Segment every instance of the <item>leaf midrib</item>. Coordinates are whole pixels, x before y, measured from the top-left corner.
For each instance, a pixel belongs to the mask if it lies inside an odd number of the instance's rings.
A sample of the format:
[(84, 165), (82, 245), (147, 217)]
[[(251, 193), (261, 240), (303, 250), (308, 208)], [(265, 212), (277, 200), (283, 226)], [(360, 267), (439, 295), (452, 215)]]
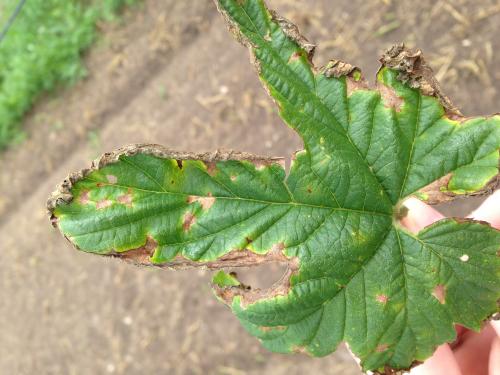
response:
[(270, 205), (287, 205), (301, 207), (308, 207), (318, 209), (326, 209), (334, 211), (340, 211), (353, 212), (361, 214), (368, 214), (389, 217), (393, 215), (383, 212), (360, 210), (342, 207), (316, 205), (312, 204), (294, 201), (284, 202), (278, 202), (266, 200), (250, 198), (238, 197), (212, 196), (201, 196), (197, 194), (183, 193), (168, 191), (167, 190), (159, 191), (118, 184), (106, 183), (86, 176), (87, 180), (94, 182), (99, 183), (103, 186), (109, 186), (124, 189), (129, 189), (154, 194), (162, 194), (182, 196), (186, 197), (191, 196), (205, 198), (212, 198), (222, 200), (230, 200), (245, 201)]
[(400, 190), (399, 195), (399, 199), (401, 199), (406, 186), (406, 184), (410, 169), (412, 164), (415, 145), (417, 140), (417, 132), (420, 122), (421, 112), (422, 100), (422, 96), (419, 92), (418, 97), (418, 103), (416, 113), (411, 145), (408, 157), (408, 160), (403, 181)]

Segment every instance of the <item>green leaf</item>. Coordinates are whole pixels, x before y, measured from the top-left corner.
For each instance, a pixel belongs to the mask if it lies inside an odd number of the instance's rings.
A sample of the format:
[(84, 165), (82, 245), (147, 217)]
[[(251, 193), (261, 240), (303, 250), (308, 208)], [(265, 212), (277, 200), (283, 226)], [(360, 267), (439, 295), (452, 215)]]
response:
[(213, 284), (219, 287), (225, 287), (240, 286), (241, 284), (234, 275), (225, 273), (223, 270), (219, 271), (213, 276), (212, 281)]
[(214, 279), (214, 289), (219, 298), (230, 306), (243, 325), (269, 349), (278, 352), (303, 351), (315, 356), (328, 355), (344, 340), (360, 359), (365, 370), (406, 369), (429, 357), (438, 345), (455, 339), (454, 323), (476, 330), (496, 311), (500, 292), (500, 232), (485, 223), (453, 218), (441, 220), (414, 235), (399, 224), (400, 212), (406, 198), (413, 195), (430, 203), (491, 191), (497, 183), (500, 140), (500, 116), (465, 118), (442, 93), (419, 51), (410, 51), (401, 46), (392, 47), (383, 57), (375, 88), (369, 87), (356, 67), (334, 59), (321, 70), (312, 65), (314, 46), (302, 37), (295, 26), (267, 9), (261, 0), (218, 0), (217, 5), (237, 39), (251, 50), (261, 81), (279, 107), (281, 118), (303, 138), (304, 150), (295, 154), (287, 174), (280, 159), (233, 152), (198, 154), (173, 152), (156, 145), (132, 145), (105, 155), (89, 169), (70, 175), (48, 201), (52, 221), (77, 248), (87, 252), (118, 257), (135, 263), (170, 268), (204, 267), (212, 269), (258, 265), (267, 262), (282, 262), (288, 267), (280, 282), (268, 290), (253, 290), (241, 284), (234, 276), (219, 272)]

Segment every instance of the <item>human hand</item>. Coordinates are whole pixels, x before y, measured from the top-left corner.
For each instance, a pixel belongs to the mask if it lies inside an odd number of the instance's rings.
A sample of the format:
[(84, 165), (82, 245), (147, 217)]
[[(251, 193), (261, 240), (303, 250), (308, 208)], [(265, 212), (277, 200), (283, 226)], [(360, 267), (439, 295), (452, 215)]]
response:
[[(453, 343), (441, 345), (432, 357), (419, 366), (414, 368), (409, 374), (414, 375), (500, 375), (500, 321), (491, 321), (484, 326), (481, 332), (477, 333), (460, 326), (456, 326), (457, 338)], [(409, 211), (406, 217), (401, 221), (411, 232), (416, 232), (438, 220), (442, 219), (443, 215), (431, 207), (414, 198), (410, 198), (405, 204)], [(500, 189), (492, 195), (476, 210), (469, 217), (475, 219), (489, 222), (493, 227), (500, 229)]]

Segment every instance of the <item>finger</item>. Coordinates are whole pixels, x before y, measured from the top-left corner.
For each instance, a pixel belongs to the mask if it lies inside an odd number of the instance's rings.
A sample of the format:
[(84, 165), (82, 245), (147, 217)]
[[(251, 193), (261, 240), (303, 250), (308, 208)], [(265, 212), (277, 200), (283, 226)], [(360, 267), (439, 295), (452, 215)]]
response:
[(490, 350), (494, 340), (497, 338), (496, 332), (490, 324), (489, 324), (484, 327), (480, 333), (468, 331), (461, 336), (461, 344), (454, 351), (456, 360), (460, 369), (463, 374), (488, 375)]
[(490, 324), (496, 332), (498, 337), (500, 337), (500, 320), (493, 320), (489, 322), (491, 323)]
[(500, 375), (500, 338), (496, 337), (492, 344), (491, 351), (490, 349), (489, 370), (489, 374), (492, 375)]
[(490, 324), (495, 331), (496, 331), (497, 337), (493, 340), (490, 352), (489, 367), (490, 375), (500, 375), (500, 321), (491, 321)]
[(436, 210), (419, 200), (415, 198), (409, 198), (404, 202), (404, 206), (408, 208), (408, 212), (406, 216), (401, 220), (401, 223), (412, 232), (416, 233), (425, 227), (443, 218), (444, 216)]
[(468, 329), (458, 324), (455, 324), (455, 328), (457, 335), (457, 336), (454, 342), (450, 344), (450, 345), (452, 349), (453, 350), (457, 347), (461, 345), (462, 341), (462, 335), (469, 331)]
[(447, 344), (439, 346), (438, 348), (431, 358), (427, 360), (421, 365), (411, 370), (410, 374), (413, 375), (462, 375), (459, 368), (454, 356), (453, 352)]
[(469, 217), (473, 218), (477, 220), (481, 220), (489, 222), (494, 228), (500, 229), (500, 190), (497, 191), (487, 198), (479, 208), (472, 212)]

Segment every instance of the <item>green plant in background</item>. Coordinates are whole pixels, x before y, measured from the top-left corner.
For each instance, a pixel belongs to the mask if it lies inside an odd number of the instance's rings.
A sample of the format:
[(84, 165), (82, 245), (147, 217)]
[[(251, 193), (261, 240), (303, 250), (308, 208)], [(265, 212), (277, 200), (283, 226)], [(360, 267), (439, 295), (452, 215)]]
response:
[[(5, 38), (0, 45), (0, 148), (3, 148), (22, 134), (19, 126), (19, 122), (41, 92), (50, 90), (59, 84), (73, 83), (85, 75), (85, 69), (81, 62), (81, 52), (92, 43), (96, 35), (95, 23), (99, 20), (112, 20), (121, 6), (135, 2), (134, 0), (110, 0), (98, 1), (62, 0), (29, 0), (25, 4)], [(0, 6), (0, 21), (4, 24), (18, 2), (17, 0), (8, 0)]]
[(249, 48), (262, 83), (277, 104), (282, 118), (303, 140), (305, 149), (295, 154), (288, 174), (280, 158), (265, 158), (238, 152), (195, 154), (170, 151), (158, 145), (132, 145), (104, 155), (89, 168), (70, 175), (47, 202), (52, 222), (79, 250), (124, 259), (137, 264), (174, 268), (204, 267), (217, 270), (279, 261), (287, 266), (286, 274), (269, 290), (254, 290), (240, 283), (234, 275), (218, 271), (212, 282), (217, 297), (230, 307), (247, 330), (273, 352), (305, 352), (316, 357), (332, 353), (341, 341), (347, 342), (365, 370), (388, 372), (409, 368), (430, 356), (438, 345), (455, 339), (454, 323), (476, 330), (496, 311), (500, 292), (500, 232), (487, 224), (467, 219), (443, 219), (414, 234), (400, 224), (405, 199), (414, 195), (431, 204), (492, 190), (497, 182), (500, 140), (500, 116), (464, 118), (443, 94), (420, 53), (396, 46), (385, 52), (374, 88), (367, 85), (358, 68), (335, 59), (321, 69), (312, 66), (314, 46), (301, 36), (294, 25), (267, 9), (262, 0), (217, 0), (217, 6), (237, 39)]

